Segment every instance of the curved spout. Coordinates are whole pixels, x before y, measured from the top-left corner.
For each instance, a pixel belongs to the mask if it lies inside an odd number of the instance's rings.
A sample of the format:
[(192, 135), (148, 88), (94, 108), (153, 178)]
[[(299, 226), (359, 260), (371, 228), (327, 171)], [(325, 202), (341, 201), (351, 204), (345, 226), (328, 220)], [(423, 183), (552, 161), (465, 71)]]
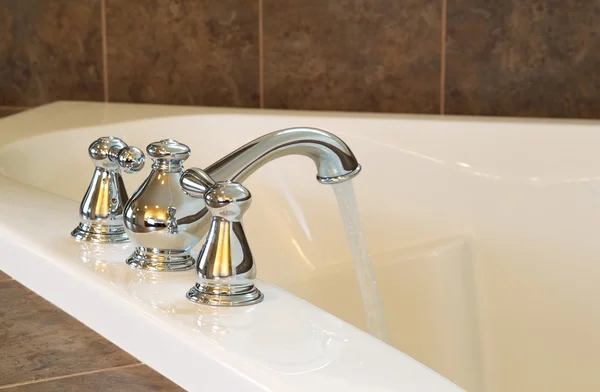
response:
[(205, 172), (216, 181), (227, 180), (241, 182), (266, 163), (278, 157), (295, 154), (307, 156), (313, 160), (317, 168), (317, 178), (319, 182), (326, 184), (338, 183), (349, 179), (358, 174), (361, 168), (351, 150), (340, 138), (326, 131), (314, 128), (290, 128), (270, 133), (256, 139), (243, 146), (206, 168)]

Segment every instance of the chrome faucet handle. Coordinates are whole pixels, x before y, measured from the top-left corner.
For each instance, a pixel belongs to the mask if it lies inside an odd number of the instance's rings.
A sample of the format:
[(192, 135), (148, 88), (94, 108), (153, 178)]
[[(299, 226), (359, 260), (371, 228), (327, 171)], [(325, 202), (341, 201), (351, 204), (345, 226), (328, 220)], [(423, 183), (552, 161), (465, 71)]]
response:
[(89, 146), (88, 152), (96, 167), (90, 184), (80, 206), (80, 213), (81, 219), (79, 225), (70, 233), (76, 240), (100, 243), (112, 243), (125, 242), (129, 240), (124, 230), (122, 217), (124, 206), (128, 199), (124, 184), (120, 173), (121, 169), (128, 173), (135, 173), (143, 168), (145, 161), (144, 153), (138, 147), (130, 147), (120, 139), (115, 137), (100, 137)]
[(123, 141), (119, 138), (110, 136), (108, 137), (102, 137), (93, 142), (88, 149), (89, 154), (96, 167), (101, 167), (109, 170), (118, 171), (121, 169), (128, 173), (134, 173), (139, 171), (144, 167), (145, 161), (144, 153), (138, 147), (130, 147)]
[(190, 196), (197, 198), (203, 198), (206, 193), (211, 187), (215, 185), (215, 181), (203, 170), (199, 168), (191, 168), (184, 171), (180, 179), (180, 185), (184, 192)]
[(229, 181), (225, 181), (216, 183), (205, 192), (204, 199), (207, 208), (212, 215), (212, 219), (209, 231), (198, 258), (196, 278), (196, 284), (187, 293), (187, 298), (193, 302), (216, 306), (239, 306), (255, 304), (261, 302), (265, 296), (254, 286), (254, 280), (256, 276), (256, 268), (250, 248), (246, 238), (242, 222), (242, 216), (251, 204), (251, 193), (241, 184)]
[(127, 146), (119, 150), (115, 148), (110, 149), (108, 158), (111, 162), (115, 163), (125, 172), (129, 174), (133, 174), (138, 172), (142, 170), (145, 165), (145, 158), (144, 154), (142, 150), (136, 147), (132, 146)]

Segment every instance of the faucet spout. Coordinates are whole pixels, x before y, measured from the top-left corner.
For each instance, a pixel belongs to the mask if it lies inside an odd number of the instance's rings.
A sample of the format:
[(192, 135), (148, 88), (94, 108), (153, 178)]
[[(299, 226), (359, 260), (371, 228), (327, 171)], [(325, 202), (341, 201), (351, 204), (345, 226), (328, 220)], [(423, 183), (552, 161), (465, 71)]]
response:
[(283, 156), (297, 154), (307, 156), (313, 160), (317, 169), (317, 181), (326, 184), (332, 184), (347, 180), (358, 174), (361, 168), (349, 147), (338, 137), (324, 130), (313, 128), (290, 128), (270, 133), (256, 139), (243, 146), (206, 168), (205, 172), (216, 181), (230, 180), (237, 182), (242, 182), (260, 167), (272, 160)]

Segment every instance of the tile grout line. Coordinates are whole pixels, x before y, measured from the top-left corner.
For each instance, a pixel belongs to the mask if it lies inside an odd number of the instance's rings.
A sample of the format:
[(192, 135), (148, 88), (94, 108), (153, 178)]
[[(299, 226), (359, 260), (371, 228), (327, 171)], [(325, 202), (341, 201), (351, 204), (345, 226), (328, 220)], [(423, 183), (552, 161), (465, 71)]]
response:
[(447, 0), (442, 0), (441, 31), (441, 49), (440, 90), (440, 114), (443, 115), (445, 114), (445, 99), (446, 77), (446, 47), (447, 25)]
[(264, 59), (263, 36), (263, 0), (258, 0), (258, 24), (259, 46), (259, 96), (260, 108), (263, 109), (264, 107)]
[(42, 379), (36, 380), (27, 381), (0, 386), (0, 390), (5, 389), (39, 383), (58, 380), (80, 376), (94, 374), (109, 371), (130, 368), (134, 367), (143, 366), (143, 363), (137, 363), (135, 364), (125, 365), (89, 371), (60, 376), (51, 377)]
[(109, 93), (108, 86), (109, 86), (108, 79), (108, 72), (107, 49), (107, 29), (106, 6), (106, 0), (100, 0), (101, 16), (101, 24), (102, 46), (102, 57), (103, 79), (103, 84), (104, 102), (108, 102)]

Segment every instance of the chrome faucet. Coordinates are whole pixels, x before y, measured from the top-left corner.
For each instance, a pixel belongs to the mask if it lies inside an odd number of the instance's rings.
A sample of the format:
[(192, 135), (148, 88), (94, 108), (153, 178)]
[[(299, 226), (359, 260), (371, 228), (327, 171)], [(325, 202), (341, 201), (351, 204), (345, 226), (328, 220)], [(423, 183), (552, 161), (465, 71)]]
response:
[(163, 271), (181, 270), (193, 267), (189, 251), (207, 233), (211, 217), (204, 197), (218, 181), (231, 181), (240, 183), (265, 163), (282, 156), (297, 154), (312, 158), (317, 168), (317, 181), (326, 184), (333, 184), (347, 180), (358, 174), (361, 168), (352, 152), (344, 142), (336, 136), (323, 130), (311, 128), (291, 128), (274, 132), (258, 138), (241, 147), (203, 170), (194, 168), (183, 171), (183, 162), (191, 153), (190, 148), (173, 140), (152, 143), (146, 151), (154, 161), (152, 173), (127, 203), (124, 215), (125, 228), (129, 236), (138, 246), (135, 253), (127, 260), (133, 267)]
[[(256, 273), (256, 266), (242, 224), (242, 216), (251, 204), (251, 194), (245, 187), (236, 181), (242, 181), (267, 162), (284, 155), (297, 154), (308, 156), (314, 161), (317, 167), (317, 181), (326, 184), (334, 184), (348, 180), (358, 174), (361, 168), (353, 154), (344, 142), (334, 135), (325, 131), (309, 128), (291, 128), (267, 134), (245, 145), (203, 170), (196, 168), (186, 170), (181, 177), (181, 187), (193, 197), (202, 197), (205, 204), (204, 210), (208, 210), (212, 216), (210, 227), (196, 265), (196, 283), (186, 294), (187, 298), (193, 302), (215, 306), (240, 306), (256, 304), (262, 301), (264, 296), (254, 284)], [(201, 219), (208, 219), (204, 213)]]
[[(290, 128), (270, 133), (251, 141), (203, 170), (215, 181), (223, 181), (228, 180), (242, 183), (249, 176), (260, 167), (276, 158), (289, 155), (303, 155), (312, 159), (317, 167), (317, 180), (324, 184), (333, 184), (347, 180), (358, 174), (361, 168), (352, 152), (346, 144), (336, 136), (326, 131), (314, 128)], [(195, 169), (189, 169), (182, 176), (182, 188), (192, 195), (195, 191)]]
[(80, 206), (80, 224), (70, 233), (76, 240), (100, 243), (114, 243), (125, 242), (129, 240), (124, 230), (122, 217), (124, 206), (128, 199), (127, 193), (120, 173), (121, 169), (127, 173), (133, 173), (143, 169), (145, 158), (143, 152), (136, 147), (130, 147), (120, 139), (115, 137), (101, 137), (92, 143), (88, 148), (88, 152), (96, 167), (92, 179)]

